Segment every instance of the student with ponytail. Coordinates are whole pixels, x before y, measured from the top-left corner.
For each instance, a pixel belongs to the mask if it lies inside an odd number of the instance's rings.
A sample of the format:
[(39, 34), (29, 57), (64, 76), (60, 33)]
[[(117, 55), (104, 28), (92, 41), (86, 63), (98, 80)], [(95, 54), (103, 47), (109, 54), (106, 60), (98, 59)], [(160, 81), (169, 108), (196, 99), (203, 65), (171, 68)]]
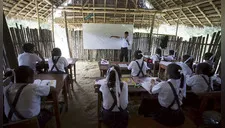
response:
[(167, 74), (169, 79), (166, 81), (161, 82), (158, 84), (153, 86), (150, 90), (153, 94), (158, 94), (158, 101), (161, 107), (160, 109), (154, 117), (155, 120), (162, 124), (166, 126), (179, 126), (183, 124), (185, 119), (184, 115), (181, 108), (183, 96), (183, 92), (182, 92), (184, 85), (184, 76), (181, 71), (182, 69), (180, 66), (174, 63), (170, 64), (169, 64), (167, 68)]
[(128, 124), (128, 113), (127, 109), (128, 101), (128, 88), (127, 84), (121, 81), (121, 75), (120, 68), (117, 66), (111, 66), (108, 70), (106, 79), (100, 81), (100, 82), (101, 85), (100, 90), (102, 93), (103, 98), (102, 115), (103, 122), (110, 128), (126, 128)]
[(68, 68), (67, 68), (69, 64), (68, 63), (68, 62), (65, 57), (61, 57), (61, 53), (62, 54), (60, 49), (58, 48), (54, 48), (52, 51), (52, 57), (48, 60), (49, 68), (49, 72), (52, 73), (68, 73)]

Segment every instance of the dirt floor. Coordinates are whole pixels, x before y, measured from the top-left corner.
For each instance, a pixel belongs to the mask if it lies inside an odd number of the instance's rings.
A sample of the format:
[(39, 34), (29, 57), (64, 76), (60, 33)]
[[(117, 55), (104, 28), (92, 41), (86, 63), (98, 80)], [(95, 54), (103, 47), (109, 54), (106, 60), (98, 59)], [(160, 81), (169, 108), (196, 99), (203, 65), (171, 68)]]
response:
[[(77, 82), (74, 86), (75, 92), (71, 95), (73, 95), (71, 99), (69, 101), (69, 111), (63, 114), (61, 117), (62, 128), (96, 128), (97, 126), (97, 95), (98, 94), (94, 93), (94, 89), (93, 85), (94, 85), (95, 78), (100, 76), (100, 73), (98, 67), (98, 63), (96, 62), (84, 62), (80, 61), (76, 63), (77, 71)], [(129, 122), (129, 128), (143, 128), (141, 127), (150, 128), (160, 128), (162, 127), (152, 120), (146, 119), (141, 118), (137, 116), (138, 107), (140, 103), (140, 100), (132, 101), (129, 96), (129, 106), (128, 108), (130, 112), (131, 117), (132, 117), (130, 121)], [(190, 126), (188, 122), (187, 127), (182, 127), (185, 128), (194, 128), (192, 124)], [(135, 126), (137, 123), (142, 121), (144, 121), (141, 125)]]

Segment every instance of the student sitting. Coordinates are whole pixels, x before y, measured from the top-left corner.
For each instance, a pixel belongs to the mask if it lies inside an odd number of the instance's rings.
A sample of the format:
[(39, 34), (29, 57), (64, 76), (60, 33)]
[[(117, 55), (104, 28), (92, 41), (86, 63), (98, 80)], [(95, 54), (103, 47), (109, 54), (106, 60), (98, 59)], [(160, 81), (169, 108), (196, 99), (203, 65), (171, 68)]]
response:
[(157, 48), (156, 51), (155, 55), (153, 55), (149, 58), (153, 60), (153, 64), (155, 64), (156, 61), (160, 61), (161, 59), (161, 49)]
[(14, 77), (14, 83), (12, 83), (4, 87), (4, 108), (5, 114), (9, 121), (16, 121), (31, 118), (37, 116), (41, 128), (43, 128), (47, 121), (51, 119), (52, 115), (50, 114), (52, 113), (47, 110), (41, 110), (41, 96), (47, 96), (51, 93), (55, 91), (54, 87), (46, 86), (44, 86), (33, 84), (34, 80), (34, 71), (30, 68), (27, 66), (21, 66), (16, 69), (15, 70), (13, 74), (16, 74), (12, 77)]
[(58, 48), (54, 48), (52, 51), (52, 58), (51, 58), (48, 60), (49, 70), (50, 73), (68, 73), (68, 68), (67, 68), (69, 64), (68, 63), (67, 59), (63, 57), (61, 57), (61, 50)]
[(187, 79), (187, 85), (191, 87), (191, 90), (195, 93), (200, 93), (213, 91), (213, 83), (211, 77), (212, 75), (211, 70), (212, 70), (211, 66), (207, 63), (201, 63), (197, 65), (196, 70), (196, 75), (194, 75)]
[(103, 100), (103, 109), (102, 114), (103, 122), (110, 128), (126, 128), (128, 124), (128, 113), (127, 109), (128, 101), (128, 85), (125, 83), (121, 81), (121, 75), (120, 68), (117, 66), (111, 66), (109, 70), (108, 68), (106, 80), (103, 80), (99, 83), (101, 83), (100, 91), (102, 92)]
[(161, 82), (158, 84), (153, 86), (150, 90), (153, 94), (158, 94), (158, 101), (161, 107), (160, 111), (156, 114), (155, 119), (160, 123), (167, 126), (178, 126), (183, 124), (185, 119), (184, 115), (181, 109), (182, 102), (183, 96), (182, 89), (184, 85), (184, 78), (183, 74), (180, 73), (181, 67), (178, 65), (174, 63), (170, 64), (169, 64), (167, 68), (167, 73), (169, 80), (167, 81)]
[(169, 50), (169, 56), (166, 56), (162, 58), (166, 61), (171, 61), (175, 60), (174, 54), (175, 54), (174, 50)]
[[(36, 51), (34, 53), (34, 45), (30, 43), (27, 43), (23, 45), (23, 49), (24, 53), (23, 53), (18, 56), (18, 60), (19, 66), (28, 66), (35, 71), (36, 71), (36, 66), (37, 62), (44, 62), (44, 59), (40, 53)], [(35, 53), (37, 54), (34, 54)]]
[(134, 56), (136, 60), (131, 62), (128, 67), (128, 70), (132, 70), (131, 72), (131, 76), (138, 77), (142, 77), (146, 76), (146, 71), (149, 70), (149, 69), (146, 62), (144, 61), (143, 60), (143, 56), (141, 51), (140, 50), (136, 50), (138, 51), (135, 51)]

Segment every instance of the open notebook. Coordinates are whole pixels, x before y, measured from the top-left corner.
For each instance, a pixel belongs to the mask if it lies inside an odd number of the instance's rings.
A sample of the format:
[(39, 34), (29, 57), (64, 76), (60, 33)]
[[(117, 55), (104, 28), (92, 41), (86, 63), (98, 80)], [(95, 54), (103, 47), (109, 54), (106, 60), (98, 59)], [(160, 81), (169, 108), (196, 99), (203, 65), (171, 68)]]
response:
[(153, 86), (159, 83), (156, 79), (158, 78), (155, 77), (149, 77), (145, 79), (141, 82), (141, 86), (147, 91), (151, 94), (150, 90), (152, 86)]
[(36, 79), (34, 82), (34, 84), (45, 86), (51, 86), (56, 87), (56, 80), (44, 80)]

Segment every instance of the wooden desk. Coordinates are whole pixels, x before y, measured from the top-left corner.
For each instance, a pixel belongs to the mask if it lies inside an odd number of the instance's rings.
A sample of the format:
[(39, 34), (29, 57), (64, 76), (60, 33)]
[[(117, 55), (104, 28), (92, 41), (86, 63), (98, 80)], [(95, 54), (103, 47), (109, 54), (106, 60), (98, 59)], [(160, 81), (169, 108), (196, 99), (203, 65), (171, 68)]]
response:
[(158, 77), (161, 79), (165, 80), (166, 74), (167, 66), (173, 62), (160, 61), (159, 66), (159, 73)]
[[(141, 86), (138, 87), (138, 88), (133, 85), (128, 85), (128, 94), (148, 94), (153, 98), (155, 98), (153, 99), (157, 98), (157, 95), (150, 94)], [(97, 97), (98, 103), (98, 110), (97, 108), (98, 112), (97, 111), (98, 118), (98, 126), (99, 128), (101, 127), (100, 112), (102, 104), (102, 94), (100, 90), (99, 89), (101, 85), (97, 84), (94, 85), (95, 93), (98, 93), (98, 99)], [(139, 79), (138, 78), (134, 78), (136, 79), (132, 79), (137, 83), (138, 80), (139, 82)], [(100, 80), (99, 78), (98, 80)]]
[[(61, 91), (63, 92), (65, 104), (66, 106), (66, 111), (68, 111), (68, 106), (67, 89), (67, 79), (68, 75), (66, 74), (38, 74), (34, 76), (35, 79), (46, 80), (56, 80), (56, 95), (53, 95), (54, 108), (54, 112), (56, 120), (56, 124), (57, 128), (60, 128), (61, 126), (60, 118), (59, 105), (58, 97)], [(65, 91), (62, 91), (63, 90)]]
[[(112, 65), (127, 64), (128, 66), (130, 62), (111, 62), (108, 64), (101, 64), (101, 62), (98, 62), (100, 73), (100, 77), (104, 77), (104, 76), (107, 72), (108, 68)], [(120, 69), (122, 74), (129, 74), (132, 72), (126, 68), (122, 67)]]
[[(70, 58), (68, 59), (67, 60), (69, 64), (68, 69), (69, 67), (69, 73), (71, 77), (72, 79), (74, 75), (74, 80), (76, 83), (76, 65), (77, 59), (73, 58)], [(72, 68), (74, 68), (73, 72), (72, 69)]]

